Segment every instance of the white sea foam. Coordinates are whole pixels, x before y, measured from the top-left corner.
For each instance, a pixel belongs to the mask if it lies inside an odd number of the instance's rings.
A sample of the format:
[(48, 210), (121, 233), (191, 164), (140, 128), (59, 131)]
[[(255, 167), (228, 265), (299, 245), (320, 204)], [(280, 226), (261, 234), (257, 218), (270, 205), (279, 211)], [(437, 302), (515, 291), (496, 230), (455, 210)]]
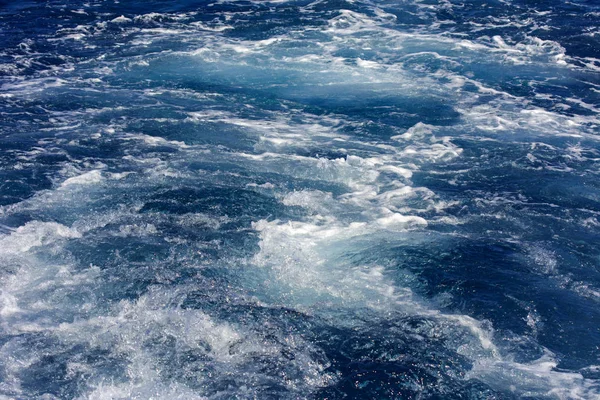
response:
[[(44, 354), (61, 351), (62, 346), (82, 346), (109, 352), (116, 362), (122, 358), (127, 365), (124, 375), (117, 380), (104, 375), (105, 371), (86, 364), (70, 361), (67, 368), (74, 374), (85, 373), (87, 378), (80, 394), (82, 398), (130, 398), (134, 396), (167, 395), (176, 398), (200, 398), (215, 395), (210, 388), (218, 381), (226, 382), (241, 371), (238, 384), (232, 387), (223, 386), (219, 393), (226, 396), (245, 395), (257, 395), (261, 387), (246, 387), (242, 384), (248, 379), (268, 383), (272, 378), (255, 365), (257, 357), (277, 361), (287, 369), (287, 378), (282, 383), (288, 391), (305, 394), (332, 383), (336, 377), (326, 372), (327, 361), (321, 357), (314, 347), (299, 336), (284, 330), (270, 329), (266, 336), (250, 320), (234, 324), (218, 321), (199, 310), (178, 308), (177, 303), (185, 291), (196, 289), (180, 287), (176, 290), (156, 288), (135, 301), (124, 300), (114, 305), (112, 312), (98, 314), (100, 299), (93, 295), (98, 291), (102, 271), (94, 266), (78, 271), (71, 265), (45, 265), (30, 254), (21, 260), (18, 272), (4, 280), (0, 296), (0, 313), (2, 317), (2, 329), (16, 336), (34, 332), (51, 334), (59, 347), (55, 349), (46, 349), (44, 353), (28, 351), (16, 341), (10, 341), (0, 349), (0, 359), (9, 361), (3, 371), (6, 385), (14, 393), (19, 393), (19, 377), (32, 365), (39, 363)], [(23, 255), (36, 247), (58, 244), (55, 251), (61, 251), (60, 241), (81, 238), (79, 231), (59, 224), (34, 222), (17, 229), (0, 240), (3, 249), (0, 257)], [(167, 379), (161, 371), (169, 368), (173, 361), (162, 353), (166, 342), (157, 347), (146, 344), (162, 342), (164, 338), (172, 338), (176, 357), (195, 354), (199, 361), (187, 363), (187, 367), (212, 370), (210, 374), (195, 375), (196, 389), (191, 389), (187, 384)], [(118, 233), (127, 235), (156, 234), (156, 227), (146, 225), (141, 232), (133, 225), (121, 225)], [(206, 221), (207, 216), (181, 215), (181, 223), (194, 224), (194, 218)], [(94, 229), (81, 221), (78, 225)], [(282, 357), (289, 352), (293, 357)], [(78, 301), (72, 301), (76, 293)], [(60, 310), (61, 317), (54, 315)], [(113, 215), (109, 220), (116, 221)]]
[[(330, 217), (317, 216), (313, 223), (290, 222), (286, 223), (261, 221), (253, 226), (261, 233), (260, 251), (253, 260), (256, 265), (270, 270), (272, 278), (288, 288), (280, 299), (288, 305), (302, 309), (309, 309), (333, 302), (352, 307), (357, 307), (357, 302), (382, 312), (392, 310), (433, 318), (448, 329), (455, 331), (449, 344), (457, 346), (457, 351), (474, 362), (474, 368), (466, 374), (468, 379), (479, 379), (499, 390), (510, 390), (517, 396), (532, 395), (574, 399), (593, 398), (599, 396), (598, 387), (593, 380), (584, 379), (579, 373), (556, 371), (557, 361), (549, 354), (531, 363), (518, 363), (503, 355), (493, 342), (493, 331), (489, 325), (466, 315), (445, 314), (429, 308), (407, 288), (399, 287), (389, 279), (385, 268), (376, 265), (351, 267), (337, 262), (335, 255), (341, 246), (355, 247), (348, 242), (360, 236), (373, 238), (374, 231), (381, 229), (367, 223), (355, 223), (345, 226)], [(407, 218), (398, 216), (398, 220), (406, 229)], [(471, 338), (458, 333), (463, 327)], [(531, 317), (530, 326), (536, 317)]]
[(132, 22), (132, 18), (128, 18), (123, 15), (122, 15), (118, 17), (117, 17), (110, 21), (113, 23), (119, 24), (123, 24), (127, 23)]
[[(99, 376), (91, 375), (91, 390), (86, 397), (104, 399), (109, 393), (122, 399), (137, 396), (168, 394), (177, 398), (200, 398), (217, 395), (231, 396), (242, 395), (258, 395), (261, 386), (250, 387), (240, 384), (248, 379), (266, 383), (270, 379), (268, 374), (253, 366), (253, 360), (262, 357), (275, 359), (284, 364), (289, 374), (282, 383), (291, 392), (307, 393), (332, 382), (335, 377), (323, 371), (328, 366), (321, 360), (314, 359), (312, 345), (290, 332), (271, 330), (270, 336), (264, 336), (253, 326), (253, 322), (233, 324), (216, 320), (200, 310), (172, 308), (164, 304), (173, 301), (173, 294), (158, 288), (134, 302), (121, 301), (113, 316), (103, 316), (79, 322), (61, 324), (54, 332), (65, 340), (77, 342), (83, 341), (97, 348), (110, 349), (115, 354), (121, 354), (127, 358), (129, 366), (123, 383), (108, 382)], [(160, 370), (169, 370), (172, 360), (161, 355), (161, 350), (143, 345), (161, 338), (173, 338), (172, 350), (181, 356), (194, 354), (197, 360), (188, 365), (190, 372), (196, 369), (209, 369), (211, 374), (194, 374), (195, 390), (176, 380), (165, 381)], [(241, 380), (237, 386), (222, 386), (220, 382), (232, 379), (236, 381)], [(282, 352), (288, 351), (294, 354), (294, 359), (279, 358)], [(239, 370), (246, 371), (237, 376)], [(222, 389), (216, 390), (216, 383)], [(164, 342), (163, 346), (172, 346)]]
[[(373, 7), (373, 16), (343, 9), (323, 27), (300, 29), (259, 41), (241, 40), (221, 35), (235, 25), (186, 21), (191, 15), (151, 13), (131, 19), (123, 16), (111, 20), (126, 32), (140, 33), (134, 45), (146, 46), (170, 36), (183, 35), (195, 48), (174, 54), (166, 52), (128, 64), (128, 68), (157, 68), (153, 60), (168, 61), (173, 57), (218, 64), (207, 68), (226, 82), (236, 82), (236, 75), (265, 78), (263, 69), (253, 67), (267, 56), (276, 77), (259, 88), (286, 86), (285, 73), (297, 72), (296, 87), (309, 86), (311, 95), (329, 97), (336, 86), (342, 87), (345, 95), (378, 99), (381, 88), (360, 92), (357, 84), (383, 83), (387, 91), (420, 98), (443, 95), (462, 114), (454, 126), (445, 127), (419, 123), (388, 138), (358, 139), (347, 133), (362, 127), (339, 116), (325, 117), (290, 111), (270, 113), (255, 120), (240, 112), (205, 109), (189, 113), (186, 122), (226, 124), (257, 140), (253, 150), (247, 153), (219, 152), (220, 160), (242, 163), (250, 171), (276, 173), (280, 176), (337, 185), (346, 193), (335, 195), (327, 189), (302, 189), (286, 192), (285, 185), (248, 183), (245, 187), (275, 194), (284, 206), (306, 209), (305, 219), (293, 221), (259, 220), (252, 225), (259, 236), (260, 249), (249, 263), (269, 277), (269, 295), (278, 304), (325, 316), (331, 304), (358, 312), (365, 307), (385, 315), (394, 311), (431, 318), (457, 335), (448, 344), (475, 363), (467, 378), (479, 379), (501, 390), (509, 388), (518, 396), (552, 396), (560, 398), (597, 398), (597, 388), (579, 374), (558, 371), (554, 355), (547, 355), (529, 364), (514, 363), (495, 346), (492, 326), (468, 316), (440, 313), (396, 280), (384, 265), (349, 263), (339, 255), (358, 244), (374, 248), (383, 240), (400, 240), (424, 229), (433, 221), (424, 219), (422, 211), (435, 211), (437, 223), (460, 223), (458, 217), (443, 215), (450, 203), (439, 200), (431, 189), (415, 187), (410, 180), (423, 165), (461, 158), (462, 152), (448, 132), (464, 131), (479, 134), (528, 132), (583, 138), (592, 134), (597, 117), (574, 116), (535, 107), (513, 95), (485, 85), (473, 77), (448, 72), (469, 58), (508, 64), (510, 69), (534, 63), (562, 68), (572, 61), (558, 43), (527, 36), (520, 44), (499, 36), (469, 40), (457, 36), (401, 32), (388, 26), (398, 17)], [(70, 227), (50, 222), (31, 222), (0, 238), (2, 257), (20, 257), (21, 272), (0, 295), (0, 314), (12, 323), (3, 327), (14, 333), (50, 332), (61, 340), (102, 349), (124, 358), (129, 365), (121, 381), (105, 380), (100, 372), (73, 362), (68, 367), (90, 378), (86, 398), (203, 398), (203, 392), (163, 377), (169, 363), (147, 343), (174, 341), (176, 355), (189, 351), (202, 355), (215, 370), (198, 378), (207, 388), (219, 380), (243, 375), (243, 382), (261, 382), (262, 374), (242, 368), (259, 357), (276, 358), (292, 342), (293, 364), (300, 373), (281, 384), (300, 397), (335, 380), (325, 370), (327, 363), (314, 357), (310, 344), (295, 334), (275, 329), (276, 341), (260, 335), (261, 328), (220, 320), (201, 311), (176, 307), (177, 297), (188, 289), (154, 289), (136, 301), (124, 300), (107, 313), (93, 316), (99, 306), (91, 299), (80, 308), (68, 305), (69, 288), (93, 286), (101, 272), (96, 266), (78, 272), (69, 265), (43, 265), (31, 257), (35, 251), (80, 238), (92, 229), (113, 223), (117, 226), (107, 234), (131, 238), (162, 235), (159, 224), (168, 217), (156, 214), (138, 216), (139, 207), (98, 216), (82, 217)], [(114, 140), (137, 141), (150, 148), (167, 146), (182, 150), (175, 160), (128, 154), (123, 159), (145, 171), (135, 178), (163, 183), (195, 176), (179, 167), (198, 159), (200, 148), (146, 134), (123, 134), (110, 127)], [(61, 171), (68, 177), (55, 191), (44, 192), (14, 207), (2, 207), (2, 216), (14, 210), (39, 210), (71, 201), (85, 208), (85, 192), (105, 181), (107, 188), (129, 172), (110, 173), (100, 166)], [(6, 82), (4, 98), (37, 93), (69, 82), (58, 78)], [(171, 217), (178, 225), (198, 229), (218, 229), (230, 219), (200, 214)], [(531, 248), (528, 255), (540, 272), (554, 275), (558, 268), (555, 254), (544, 248)], [(167, 94), (180, 98), (205, 100), (211, 96), (191, 90), (143, 89), (143, 93), (154, 98)], [(58, 324), (39, 311), (60, 309), (82, 318)], [(223, 397), (260, 397), (253, 388), (240, 383)], [(567, 152), (574, 161), (594, 160), (593, 152), (575, 145)], [(419, 56), (442, 64), (434, 74), (420, 76)], [(7, 379), (17, 380), (18, 373), (36, 360), (23, 358), (11, 364)], [(316, 47), (285, 48), (315, 32), (321, 35)], [(62, 33), (61, 39), (89, 40), (88, 26)], [(340, 50), (377, 50), (376, 56), (342, 57)], [(597, 290), (583, 282), (573, 285), (587, 297), (597, 297)], [(120, 70), (107, 65), (94, 70), (100, 77)], [(593, 112), (595, 106), (572, 97), (569, 101)], [(330, 149), (339, 152), (329, 160), (314, 149)], [(448, 2), (440, 5), (418, 4), (424, 10), (455, 6)], [(44, 290), (54, 287), (56, 296), (35, 302), (32, 297), (46, 298)], [(510, 20), (494, 22), (495, 26), (526, 26)], [(537, 324), (535, 314), (529, 313), (527, 323), (533, 329)], [(591, 229), (597, 225), (594, 217), (580, 222)], [(132, 25), (159, 22), (164, 25), (141, 28)], [(3, 360), (12, 357), (9, 346), (3, 348)], [(21, 154), (26, 162), (39, 154)], [(63, 130), (67, 132), (80, 128), (73, 123)], [(530, 162), (540, 161), (532, 148)], [(588, 68), (596, 67), (597, 60), (589, 59)], [(175, 120), (155, 119), (163, 125)], [(507, 199), (498, 198), (489, 200), (500, 204)], [(204, 162), (215, 160), (206, 152)], [(203, 64), (194, 72), (202, 75)], [(117, 108), (98, 112), (125, 111)], [(108, 25), (96, 24), (99, 31)], [(26, 313), (31, 319), (18, 319)]]
[(331, 193), (316, 190), (316, 191), (303, 190), (301, 191), (295, 191), (285, 195), (281, 202), (287, 206), (301, 206), (314, 212), (321, 213), (325, 212), (326, 213), (330, 211), (332, 207), (335, 207), (334, 200)]
[(323, 251), (336, 243), (343, 245), (346, 240), (372, 232), (377, 228), (366, 223), (355, 222), (348, 225), (341, 224), (331, 217), (316, 216), (314, 223), (305, 223), (293, 221), (287, 223), (260, 221), (252, 226), (261, 233), (260, 250), (253, 259), (253, 263), (272, 272), (272, 277), (289, 289), (279, 294), (290, 306), (302, 308), (314, 306), (324, 301), (345, 304), (353, 304), (357, 301), (377, 308), (390, 307), (402, 298), (411, 298), (409, 289), (398, 289), (386, 278), (381, 267), (377, 266), (356, 267), (350, 271), (334, 266), (334, 262)]
[(392, 136), (391, 139), (399, 141), (416, 140), (422, 140), (426, 137), (432, 134), (435, 128), (434, 126), (425, 124), (420, 122), (415, 125), (407, 130), (404, 134), (400, 135)]
[(407, 216), (396, 213), (391, 213), (387, 216), (376, 219), (376, 223), (389, 229), (392, 228), (404, 230), (404, 229), (412, 227), (427, 227), (427, 221), (423, 218), (415, 216)]
[(529, 255), (537, 269), (539, 268), (539, 271), (545, 274), (554, 274), (558, 273), (558, 262), (556, 254), (551, 250), (548, 249), (541, 245), (533, 245), (528, 247)]
[(594, 380), (584, 378), (580, 373), (559, 371), (556, 368), (558, 364), (554, 355), (547, 350), (544, 355), (531, 363), (521, 364), (505, 360), (493, 360), (482, 358), (476, 360), (472, 370), (467, 374), (467, 378), (475, 378), (483, 381), (492, 387), (502, 390), (508, 389), (515, 395), (519, 397), (542, 397), (564, 399), (600, 399), (600, 389)]
[(385, 165), (378, 168), (379, 171), (384, 172), (388, 172), (393, 173), (399, 176), (401, 176), (409, 180), (412, 176), (413, 172), (409, 169), (392, 165)]
[(133, 140), (140, 140), (147, 144), (151, 146), (171, 146), (182, 149), (186, 149), (190, 147), (182, 141), (168, 140), (158, 136), (153, 136), (139, 133), (137, 134), (131, 134), (126, 136), (126, 139)]
[(66, 188), (70, 186), (77, 185), (92, 185), (96, 184), (101, 183), (104, 179), (100, 170), (93, 170), (67, 179), (61, 184), (61, 188)]
[(79, 238), (81, 235), (78, 231), (70, 228), (58, 223), (50, 222), (32, 221), (16, 229), (8, 235), (0, 238), (0, 254), (7, 254), (24, 253), (35, 247), (46, 246), (61, 239)]

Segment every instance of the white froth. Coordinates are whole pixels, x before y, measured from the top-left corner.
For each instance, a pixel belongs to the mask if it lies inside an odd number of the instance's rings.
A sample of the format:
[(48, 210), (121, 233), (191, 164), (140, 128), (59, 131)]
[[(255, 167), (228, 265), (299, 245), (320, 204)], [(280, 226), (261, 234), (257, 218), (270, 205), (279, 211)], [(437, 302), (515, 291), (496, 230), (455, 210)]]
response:
[(0, 254), (9, 254), (24, 253), (35, 247), (46, 246), (59, 240), (64, 239), (80, 238), (81, 234), (76, 230), (70, 228), (58, 223), (50, 222), (32, 221), (16, 229), (9, 236), (0, 237)]
[(411, 178), (413, 173), (412, 171), (406, 168), (396, 166), (392, 165), (385, 165), (377, 169), (380, 171), (393, 173), (399, 176), (401, 176), (407, 179)]
[(168, 140), (158, 136), (154, 136), (143, 134), (132, 134), (126, 137), (132, 140), (140, 140), (147, 144), (151, 146), (171, 146), (176, 147), (182, 149), (186, 149), (191, 147), (180, 141)]
[(117, 17), (110, 21), (113, 23), (120, 24), (122, 24), (132, 22), (132, 19), (128, 18), (123, 15)]
[(416, 227), (427, 227), (427, 222), (424, 218), (413, 216), (407, 216), (396, 213), (392, 213), (388, 216), (376, 219), (376, 223), (386, 228), (391, 229), (391, 228), (404, 230), (404, 229)]
[(0, 290), (0, 316), (6, 318), (11, 315), (18, 313), (22, 311), (18, 304), (18, 299), (13, 295), (7, 292), (8, 291)]
[(515, 395), (519, 397), (543, 397), (563, 399), (584, 400), (600, 398), (600, 391), (595, 381), (583, 377), (580, 373), (560, 371), (556, 370), (557, 362), (554, 355), (547, 350), (542, 357), (530, 363), (522, 364), (504, 360), (480, 358), (476, 360), (472, 370), (467, 375), (468, 379), (479, 379), (494, 388), (504, 390), (508, 388)]
[(420, 122), (415, 125), (407, 130), (404, 134), (393, 136), (390, 138), (393, 140), (401, 141), (412, 140), (422, 140), (432, 134), (435, 128), (434, 126), (426, 124)]
[[(268, 269), (280, 284), (291, 289), (281, 294), (291, 306), (301, 308), (315, 306), (320, 301), (330, 301), (354, 306), (357, 302), (375, 308), (389, 308), (409, 303), (413, 307), (420, 308), (412, 299), (412, 294), (408, 288), (397, 288), (387, 277), (384, 269), (379, 266), (360, 266), (354, 267), (335, 261), (335, 253), (345, 247), (355, 238), (371, 235), (379, 231), (393, 229), (405, 230), (426, 225), (424, 219), (393, 214), (370, 223), (364, 222), (353, 222), (346, 225), (332, 217), (314, 216), (312, 222), (302, 222), (292, 221), (285, 223), (278, 221), (269, 222), (262, 220), (252, 225), (260, 234), (260, 250), (255, 256), (253, 262), (259, 267)], [(288, 198), (289, 203), (306, 202), (306, 194), (297, 194)]]
[(73, 185), (92, 185), (96, 184), (101, 183), (104, 179), (100, 170), (93, 170), (67, 179), (61, 184), (61, 188), (66, 188)]
[(327, 213), (333, 205), (334, 201), (331, 193), (315, 190), (317, 191), (302, 190), (304, 191), (295, 191), (285, 195), (281, 202), (287, 206), (298, 206), (303, 207), (315, 212), (322, 213)]
[[(92, 391), (88, 396), (101, 399), (107, 398), (107, 393), (123, 398), (170, 395), (176, 398), (203, 398), (208, 395), (215, 383), (220, 381), (253, 379), (258, 382), (267, 381), (270, 377), (251, 367), (253, 358), (278, 358), (283, 350), (294, 352), (294, 359), (280, 359), (302, 373), (297, 376), (289, 376), (282, 383), (291, 392), (307, 393), (332, 382), (334, 377), (324, 371), (327, 365), (311, 357), (312, 346), (300, 337), (288, 332), (271, 330), (271, 335), (278, 335), (275, 340), (260, 335), (260, 330), (256, 331), (253, 326), (234, 325), (216, 320), (200, 310), (172, 308), (165, 304), (173, 301), (174, 293), (156, 288), (135, 302), (121, 301), (114, 316), (104, 316), (83, 321), (60, 325), (55, 333), (69, 341), (84, 341), (93, 346), (110, 349), (115, 353), (127, 357), (129, 365), (125, 382), (119, 383), (106, 382), (101, 377), (91, 375)], [(161, 340), (161, 338), (169, 338), (174, 341), (173, 350), (181, 356), (192, 354), (201, 356), (193, 368), (208, 368), (211, 374), (201, 374), (194, 377), (205, 389), (192, 389), (174, 380), (164, 380), (160, 374), (161, 369), (169, 368), (170, 359), (163, 359), (158, 348), (146, 347), (145, 343)], [(246, 387), (242, 384), (224, 389), (223, 396), (256, 396), (261, 387)]]
[[(489, 87), (471, 77), (448, 72), (462, 67), (460, 55), (511, 67), (534, 64), (563, 70), (572, 61), (558, 43), (529, 37), (518, 43), (499, 36), (483, 37), (472, 41), (449, 35), (406, 33), (386, 27), (398, 18), (374, 6), (373, 16), (342, 9), (322, 27), (296, 31), (259, 41), (241, 40), (221, 35), (235, 25), (188, 21), (190, 15), (153, 13), (131, 18), (120, 16), (109, 21), (125, 31), (140, 33), (132, 45), (144, 46), (179, 35), (193, 43), (195, 50), (182, 51), (175, 56), (201, 59), (219, 78), (235, 80), (235, 75), (262, 77), (263, 69), (251, 67), (267, 57), (274, 66), (273, 75), (293, 71), (301, 78), (293, 84), (321, 90), (341, 88), (360, 98), (365, 94), (354, 86), (383, 82), (390, 92), (447, 101), (462, 114), (454, 127), (436, 126), (420, 122), (390, 138), (357, 141), (342, 132), (363, 128), (340, 117), (313, 116), (302, 112), (274, 112), (255, 120), (240, 112), (209, 110), (188, 113), (186, 123), (228, 125), (257, 140), (252, 153), (219, 153), (233, 162), (241, 160), (249, 170), (338, 185), (347, 191), (337, 196), (326, 190), (301, 189), (285, 193), (284, 184), (246, 184), (250, 188), (273, 192), (285, 207), (302, 207), (308, 215), (301, 221), (258, 220), (251, 225), (259, 234), (259, 250), (250, 261), (270, 278), (267, 284), (278, 304), (327, 316), (327, 305), (357, 310), (365, 307), (383, 314), (395, 311), (435, 318), (469, 334), (455, 349), (475, 363), (467, 378), (479, 379), (501, 390), (511, 387), (516, 396), (547, 396), (561, 398), (599, 398), (597, 387), (577, 373), (559, 372), (555, 358), (549, 354), (530, 364), (520, 364), (501, 356), (493, 341), (493, 328), (466, 315), (447, 315), (434, 310), (392, 278), (385, 266), (350, 264), (339, 255), (359, 242), (376, 248), (378, 241), (395, 239), (427, 227), (430, 222), (421, 216), (423, 211), (434, 211), (436, 223), (457, 224), (458, 218), (444, 215), (444, 209), (454, 204), (440, 201), (430, 189), (411, 186), (412, 174), (427, 163), (442, 163), (462, 156), (462, 151), (445, 132), (463, 130), (480, 134), (532, 132), (580, 139), (593, 131), (598, 116), (575, 116), (533, 107), (523, 99)], [(10, 332), (50, 332), (61, 340), (106, 349), (126, 359), (129, 364), (122, 382), (106, 381), (99, 372), (84, 370), (91, 386), (85, 397), (92, 399), (161, 398), (188, 399), (205, 398), (202, 392), (160, 377), (162, 357), (144, 342), (175, 340), (176, 352), (191, 351), (201, 353), (216, 370), (202, 378), (207, 388), (217, 380), (236, 379), (243, 367), (257, 357), (278, 358), (285, 344), (293, 343), (294, 363), (303, 376), (283, 379), (283, 386), (300, 396), (332, 383), (335, 377), (325, 372), (327, 364), (312, 357), (309, 343), (289, 332), (275, 331), (276, 341), (258, 335), (261, 328), (221, 321), (201, 311), (174, 307), (180, 289), (160, 294), (157, 289), (135, 301), (124, 300), (107, 315), (90, 316), (99, 305), (87, 302), (82, 310), (70, 310), (61, 296), (46, 301), (45, 290), (56, 288), (57, 292), (92, 284), (101, 271), (93, 266), (78, 274), (68, 265), (42, 265), (31, 257), (36, 249), (78, 238), (95, 227), (118, 223), (111, 235), (133, 238), (160, 235), (159, 225), (131, 217), (140, 209), (125, 212), (135, 221), (121, 222), (118, 214), (83, 218), (70, 227), (52, 222), (33, 221), (0, 238), (0, 257), (23, 257), (19, 278), (0, 292), (0, 316), (11, 321)], [(191, 176), (169, 160), (128, 155), (123, 159), (143, 167), (148, 179), (162, 183)], [(86, 191), (107, 179), (124, 179), (130, 172), (110, 174), (99, 166), (88, 172), (72, 169), (57, 192)], [(1, 97), (8, 99), (72, 83), (52, 77), (27, 80), (14, 79), (3, 84)], [(154, 148), (165, 145), (181, 150), (180, 160), (195, 160), (200, 153), (185, 143), (143, 134), (130, 134), (118, 136)], [(231, 220), (202, 214), (188, 214), (172, 218), (180, 225), (200, 229), (217, 229)], [(529, 249), (528, 256), (539, 272), (556, 275), (558, 264), (555, 253), (542, 247)], [(443, 66), (425, 78), (408, 70), (410, 62), (419, 63), (419, 57), (430, 57)], [(83, 318), (57, 325), (40, 311), (62, 308)], [(169, 95), (204, 100), (211, 95), (163, 89), (146, 89), (145, 96)], [(323, 36), (312, 50), (286, 48), (316, 31)], [(91, 35), (89, 26), (61, 32), (61, 39), (84, 41)], [(567, 152), (574, 161), (594, 160), (590, 152), (574, 144)], [(254, 388), (241, 385), (222, 397), (258, 397)], [(61, 204), (61, 193), (36, 197), (25, 206), (40, 209), (45, 198)], [(135, 59), (127, 68), (155, 69), (152, 59)], [(574, 288), (589, 297), (600, 298), (597, 290), (582, 282)], [(341, 57), (340, 50), (374, 51), (375, 56)], [(133, 25), (168, 21), (178, 21), (159, 27), (133, 29)], [(112, 74), (120, 69), (105, 65), (93, 71), (100, 76)], [(598, 108), (573, 97), (568, 101), (595, 113)], [(538, 316), (530, 311), (526, 322), (532, 330), (538, 329)], [(80, 125), (53, 126), (52, 132), (77, 130)], [(581, 224), (590, 229), (598, 226), (597, 218), (582, 219)], [(314, 149), (333, 149), (339, 153), (329, 159)], [(247, 371), (246, 381), (261, 382), (261, 374)], [(583, 60), (589, 69), (598, 69), (598, 59)], [(11, 368), (26, 368), (30, 360), (18, 360)], [(531, 163), (540, 161), (533, 150), (526, 156)], [(31, 321), (17, 319), (20, 314), (34, 315)], [(380, 89), (376, 88), (366, 95), (377, 99)], [(37, 303), (27, 300), (30, 294), (41, 296)], [(73, 363), (69, 368), (82, 371), (87, 367)], [(268, 85), (288, 87), (274, 78)], [(177, 120), (155, 119), (161, 125)], [(440, 6), (449, 9), (455, 6), (445, 1)], [(94, 29), (105, 29), (107, 24), (100, 22)], [(495, 21), (522, 27), (514, 21)], [(173, 57), (167, 50), (159, 59)], [(418, 3), (419, 7), (431, 9), (435, 6)], [(37, 154), (21, 154), (34, 160)], [(450, 22), (436, 21), (437, 27)], [(158, 221), (162, 216), (147, 214)]]

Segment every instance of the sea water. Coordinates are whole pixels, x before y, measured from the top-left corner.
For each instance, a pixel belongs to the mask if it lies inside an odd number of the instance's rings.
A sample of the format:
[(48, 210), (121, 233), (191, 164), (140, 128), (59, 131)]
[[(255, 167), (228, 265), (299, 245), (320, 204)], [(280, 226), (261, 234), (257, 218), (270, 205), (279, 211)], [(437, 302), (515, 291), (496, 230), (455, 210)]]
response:
[(600, 399), (600, 5), (597, 1), (465, 0), (309, 0), (241, 1), (8, 0), (0, 4), (0, 399)]

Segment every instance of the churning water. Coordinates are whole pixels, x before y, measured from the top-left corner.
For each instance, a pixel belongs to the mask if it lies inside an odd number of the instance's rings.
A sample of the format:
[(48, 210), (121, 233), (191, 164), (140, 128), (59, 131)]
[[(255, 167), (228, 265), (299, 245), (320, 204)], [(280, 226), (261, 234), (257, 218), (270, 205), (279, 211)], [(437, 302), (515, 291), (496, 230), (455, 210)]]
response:
[(5, 399), (533, 399), (598, 399), (600, 394), (600, 7), (594, 0), (410, 0), (144, 1), (88, 0), (9, 1), (0, 2), (0, 398)]

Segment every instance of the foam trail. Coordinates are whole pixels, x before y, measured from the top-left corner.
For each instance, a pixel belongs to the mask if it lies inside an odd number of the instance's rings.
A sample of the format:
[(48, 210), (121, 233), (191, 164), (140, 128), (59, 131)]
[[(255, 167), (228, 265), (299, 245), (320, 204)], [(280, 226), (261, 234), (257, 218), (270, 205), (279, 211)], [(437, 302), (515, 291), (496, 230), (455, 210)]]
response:
[(599, 233), (598, 63), (596, 25), (597, 7), (589, 2), (526, 4), (521, 1), (476, 3), (404, 1), (237, 2), (222, 0), (171, 4), (116, 2), (9, 4), (0, 14), (0, 103), (0, 397), (54, 399), (172, 398), (179, 399), (270, 398), (503, 398), (600, 399), (598, 367)]

